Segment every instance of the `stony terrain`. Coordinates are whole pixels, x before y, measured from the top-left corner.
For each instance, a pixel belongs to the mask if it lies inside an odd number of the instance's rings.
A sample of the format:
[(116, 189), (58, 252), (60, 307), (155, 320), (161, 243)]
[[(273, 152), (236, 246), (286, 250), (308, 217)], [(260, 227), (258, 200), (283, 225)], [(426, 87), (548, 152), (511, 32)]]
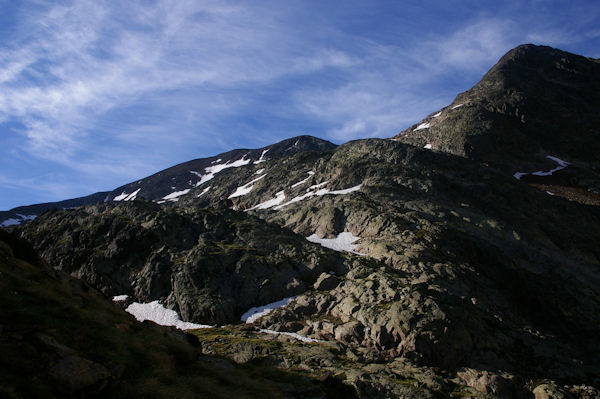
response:
[(261, 397), (286, 398), (354, 397), (352, 392), (331, 375), (314, 375), (305, 371), (288, 372), (259, 363), (240, 365), (222, 358), (204, 355), (196, 340), (174, 329), (159, 326), (150, 322), (140, 323), (124, 312), (101, 293), (83, 282), (53, 269), (39, 258), (28, 243), (0, 230), (0, 352), (0, 398), (107, 398), (128, 398), (135, 397), (158, 398), (174, 397), (181, 398), (252, 398)]
[[(79, 278), (108, 296), (128, 294), (133, 302), (159, 301), (180, 314), (183, 320), (216, 326), (188, 331), (204, 355), (225, 357), (237, 363), (304, 373), (336, 386), (325, 394), (377, 398), (399, 397), (600, 398), (600, 249), (600, 211), (598, 207), (600, 126), (598, 115), (599, 62), (545, 47), (526, 45), (509, 52), (473, 89), (459, 95), (452, 105), (392, 139), (357, 140), (338, 146), (306, 135), (250, 152), (243, 150), (178, 166), (113, 191), (114, 200), (75, 209), (48, 211), (25, 225), (11, 228), (30, 243), (53, 268)], [(247, 309), (294, 296), (287, 304), (246, 324), (239, 319)]]
[(597, 204), (600, 200), (600, 167), (598, 155), (600, 147), (600, 61), (544, 46), (522, 45), (510, 51), (471, 89), (458, 95), (450, 105), (426, 117), (423, 121), (396, 135), (394, 139), (421, 147), (429, 145), (432, 149), (470, 158), (505, 170), (511, 174), (518, 171), (527, 172), (552, 169), (555, 165), (545, 157), (552, 154), (571, 163), (560, 183), (550, 181), (544, 184), (555, 187), (557, 194), (579, 192), (577, 196), (569, 197)]

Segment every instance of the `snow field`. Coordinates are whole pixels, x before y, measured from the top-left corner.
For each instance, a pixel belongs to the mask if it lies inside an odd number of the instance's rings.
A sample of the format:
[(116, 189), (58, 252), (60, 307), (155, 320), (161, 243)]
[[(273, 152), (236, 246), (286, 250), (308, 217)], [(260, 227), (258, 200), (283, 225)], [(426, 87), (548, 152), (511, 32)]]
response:
[(291, 297), (285, 298), (284, 299), (258, 307), (253, 307), (251, 308), (241, 316), (241, 321), (248, 323), (252, 323), (261, 317), (269, 313), (273, 310), (287, 305), (291, 301), (297, 297), (295, 296)]
[(266, 174), (264, 174), (249, 182), (244, 185), (237, 188), (235, 192), (231, 194), (228, 198), (233, 198), (243, 196), (249, 193), (252, 189), (255, 183), (260, 180), (266, 176)]
[(423, 123), (417, 126), (413, 131), (416, 131), (429, 128), (430, 127), (430, 123), (426, 122), (428, 123)]
[(345, 251), (364, 256), (367, 254), (360, 253), (355, 250), (358, 244), (352, 244), (361, 238), (356, 236), (355, 236), (350, 232), (343, 232), (339, 233), (337, 237), (333, 239), (320, 238), (316, 233), (306, 237), (307, 240), (314, 243), (317, 243), (324, 247), (338, 251)]
[[(531, 175), (540, 176), (549, 176), (556, 172), (566, 168), (570, 163), (553, 156), (548, 155), (546, 158), (551, 159), (559, 165), (557, 167), (548, 171), (540, 171), (532, 172)], [(514, 178), (518, 180), (523, 176), (530, 174), (523, 172), (517, 172), (513, 174)]]
[(134, 316), (139, 321), (149, 320), (164, 326), (173, 326), (182, 330), (204, 328), (210, 328), (213, 326), (204, 325), (182, 321), (174, 310), (167, 309), (157, 300), (149, 303), (140, 303), (134, 302), (126, 308), (126, 311)]

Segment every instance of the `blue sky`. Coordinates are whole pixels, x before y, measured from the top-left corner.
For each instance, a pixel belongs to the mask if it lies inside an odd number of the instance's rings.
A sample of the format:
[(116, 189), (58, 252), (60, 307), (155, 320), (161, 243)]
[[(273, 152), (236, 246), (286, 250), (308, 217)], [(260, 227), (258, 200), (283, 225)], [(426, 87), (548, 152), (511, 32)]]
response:
[(112, 189), (175, 164), (237, 148), (257, 148), (295, 135), (310, 134), (338, 143), (365, 137), (390, 137), (452, 101), (455, 95), (471, 87), (505, 52), (521, 43), (545, 44), (594, 58), (600, 58), (600, 4), (596, 1), (282, 1), (180, 1), (152, 0), (104, 1), (96, 0), (56, 1), (0, 0), (0, 210), (33, 203), (59, 200)]

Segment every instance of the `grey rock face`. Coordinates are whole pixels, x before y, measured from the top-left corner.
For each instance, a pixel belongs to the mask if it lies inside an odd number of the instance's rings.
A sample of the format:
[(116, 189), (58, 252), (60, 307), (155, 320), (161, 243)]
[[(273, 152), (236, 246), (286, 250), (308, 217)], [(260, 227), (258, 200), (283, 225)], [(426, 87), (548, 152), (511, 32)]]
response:
[(177, 309), (185, 320), (209, 324), (223, 324), (237, 321), (242, 313), (252, 307), (272, 302), (304, 291), (315, 282), (320, 274), (336, 265), (343, 269), (344, 260), (336, 253), (331, 253), (279, 227), (242, 213), (226, 210), (182, 210), (136, 201), (128, 204), (107, 204), (91, 206), (75, 210), (47, 213), (25, 228), (22, 235), (32, 241), (48, 260), (64, 271), (76, 276), (100, 289), (108, 295), (128, 294), (142, 303), (162, 298), (169, 307)]

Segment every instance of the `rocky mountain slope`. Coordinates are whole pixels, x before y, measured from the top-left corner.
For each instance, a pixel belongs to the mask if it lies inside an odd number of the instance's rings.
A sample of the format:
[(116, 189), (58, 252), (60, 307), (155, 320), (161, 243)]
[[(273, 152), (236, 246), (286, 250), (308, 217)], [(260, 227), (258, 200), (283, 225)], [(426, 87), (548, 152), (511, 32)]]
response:
[(167, 202), (176, 202), (180, 196), (184, 195), (192, 188), (209, 181), (216, 175), (225, 170), (247, 165), (259, 165), (269, 159), (275, 159), (306, 151), (314, 151), (331, 149), (337, 147), (330, 142), (309, 136), (300, 136), (288, 139), (267, 147), (256, 149), (237, 149), (211, 157), (197, 159), (179, 164), (137, 181), (118, 187), (112, 191), (95, 193), (84, 197), (55, 202), (22, 206), (6, 211), (0, 211), (0, 226), (6, 227), (23, 223), (36, 217), (47, 210), (58, 209), (65, 209), (111, 201), (130, 201), (136, 198), (141, 198), (162, 203)]
[[(178, 166), (113, 191), (106, 202), (74, 209), (49, 211), (14, 231), (29, 241), (54, 268), (84, 281), (109, 296), (129, 294), (128, 303), (159, 301), (188, 321), (216, 326), (192, 331), (203, 354), (224, 356), (240, 364), (255, 364), (322, 375), (337, 383), (335, 391), (363, 398), (482, 397), (515, 398), (600, 397), (600, 250), (600, 208), (594, 205), (598, 164), (592, 153), (599, 144), (597, 115), (582, 104), (595, 104), (599, 94), (590, 92), (600, 79), (596, 61), (548, 48), (526, 45), (511, 51), (471, 90), (458, 96), (454, 104), (392, 139), (357, 140), (338, 146), (305, 136), (249, 153), (245, 150)], [(247, 318), (252, 308), (278, 301), (279, 308)], [(576, 118), (576, 130), (566, 130)], [(552, 123), (543, 131), (545, 117)]]
[(98, 397), (124, 398), (137, 397), (160, 398), (168, 397), (187, 398), (249, 398), (260, 397), (289, 398), (353, 396), (338, 380), (299, 372), (288, 372), (261, 364), (240, 365), (220, 358), (204, 355), (195, 340), (175, 330), (149, 323), (139, 323), (90, 286), (59, 271), (54, 270), (42, 261), (28, 243), (0, 230), (0, 352), (0, 398), (67, 398)]
[(600, 200), (600, 163), (597, 155), (600, 150), (600, 61), (544, 46), (522, 45), (510, 51), (471, 89), (458, 95), (450, 105), (426, 117), (423, 121), (396, 135), (394, 139), (407, 143), (470, 158), (486, 164), (505, 169), (507, 173), (549, 171), (558, 165), (546, 156), (555, 156), (569, 163), (569, 167), (553, 176), (525, 176), (524, 180), (555, 192), (568, 198), (598, 205)]

